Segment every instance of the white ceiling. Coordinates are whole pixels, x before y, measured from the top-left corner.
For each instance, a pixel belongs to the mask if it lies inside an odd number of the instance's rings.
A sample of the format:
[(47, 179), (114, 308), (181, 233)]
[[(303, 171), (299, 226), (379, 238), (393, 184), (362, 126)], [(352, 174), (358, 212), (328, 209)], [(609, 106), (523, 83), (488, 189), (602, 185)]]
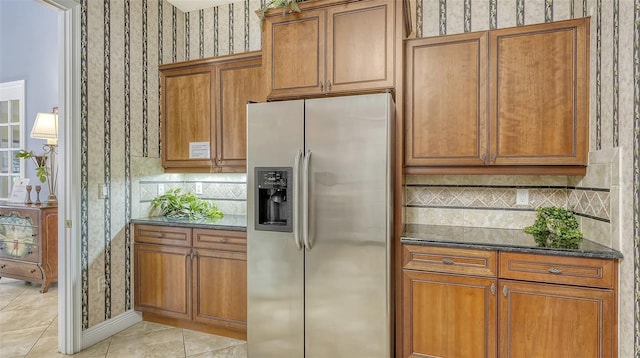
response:
[(188, 12), (208, 8), (221, 5), (228, 4), (238, 0), (166, 0), (185, 13)]

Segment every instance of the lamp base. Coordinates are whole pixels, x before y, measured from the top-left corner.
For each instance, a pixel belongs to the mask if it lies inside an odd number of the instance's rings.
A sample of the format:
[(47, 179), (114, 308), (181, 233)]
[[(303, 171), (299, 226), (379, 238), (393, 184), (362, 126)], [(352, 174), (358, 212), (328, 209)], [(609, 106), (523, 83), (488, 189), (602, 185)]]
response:
[(49, 194), (48, 198), (46, 202), (47, 205), (50, 206), (57, 206), (58, 202), (57, 198), (55, 194)]

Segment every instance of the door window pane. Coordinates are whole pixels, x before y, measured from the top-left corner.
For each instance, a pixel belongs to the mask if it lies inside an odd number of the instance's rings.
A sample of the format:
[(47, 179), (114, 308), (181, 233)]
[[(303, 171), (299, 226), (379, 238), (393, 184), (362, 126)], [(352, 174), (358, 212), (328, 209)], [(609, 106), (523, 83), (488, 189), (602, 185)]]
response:
[(15, 158), (16, 153), (21, 149), (26, 149), (23, 141), (24, 119), (24, 96), (25, 90), (24, 81), (0, 82), (0, 200), (4, 200), (8, 199), (15, 182), (24, 176), (25, 160)]

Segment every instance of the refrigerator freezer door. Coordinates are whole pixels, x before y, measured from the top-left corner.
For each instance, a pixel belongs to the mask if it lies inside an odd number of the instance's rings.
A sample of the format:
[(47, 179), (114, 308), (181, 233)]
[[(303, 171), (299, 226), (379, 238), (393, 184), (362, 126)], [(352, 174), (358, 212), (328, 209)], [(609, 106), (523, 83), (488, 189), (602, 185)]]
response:
[[(247, 177), (248, 187), (247, 191), (248, 283), (248, 304), (247, 333), (249, 357), (254, 358), (288, 357), (295, 358), (304, 356), (304, 275), (304, 253), (297, 246), (293, 232), (258, 231), (255, 227), (255, 167), (295, 167), (296, 157), (299, 151), (303, 151), (303, 120), (304, 102), (299, 101), (251, 104), (247, 106)], [(298, 207), (298, 203), (293, 203), (293, 211)]]
[(311, 153), (309, 180), (309, 237), (311, 248), (306, 254), (305, 265), (306, 282), (305, 286), (306, 304), (305, 311), (306, 358), (351, 357), (390, 358), (390, 252), (391, 209), (390, 150), (393, 103), (389, 94), (376, 94), (306, 100), (305, 145)]

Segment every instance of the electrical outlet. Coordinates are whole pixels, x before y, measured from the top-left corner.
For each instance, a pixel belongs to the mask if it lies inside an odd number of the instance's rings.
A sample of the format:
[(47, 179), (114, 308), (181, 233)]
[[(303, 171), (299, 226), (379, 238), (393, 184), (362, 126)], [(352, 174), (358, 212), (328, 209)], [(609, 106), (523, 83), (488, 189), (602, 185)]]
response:
[(196, 182), (195, 185), (195, 194), (199, 194), (197, 195), (203, 194), (202, 182)]
[(529, 205), (529, 193), (528, 189), (517, 189), (516, 196), (516, 205)]
[(157, 185), (158, 196), (159, 195), (164, 195), (165, 191), (165, 187), (164, 184), (161, 183)]

